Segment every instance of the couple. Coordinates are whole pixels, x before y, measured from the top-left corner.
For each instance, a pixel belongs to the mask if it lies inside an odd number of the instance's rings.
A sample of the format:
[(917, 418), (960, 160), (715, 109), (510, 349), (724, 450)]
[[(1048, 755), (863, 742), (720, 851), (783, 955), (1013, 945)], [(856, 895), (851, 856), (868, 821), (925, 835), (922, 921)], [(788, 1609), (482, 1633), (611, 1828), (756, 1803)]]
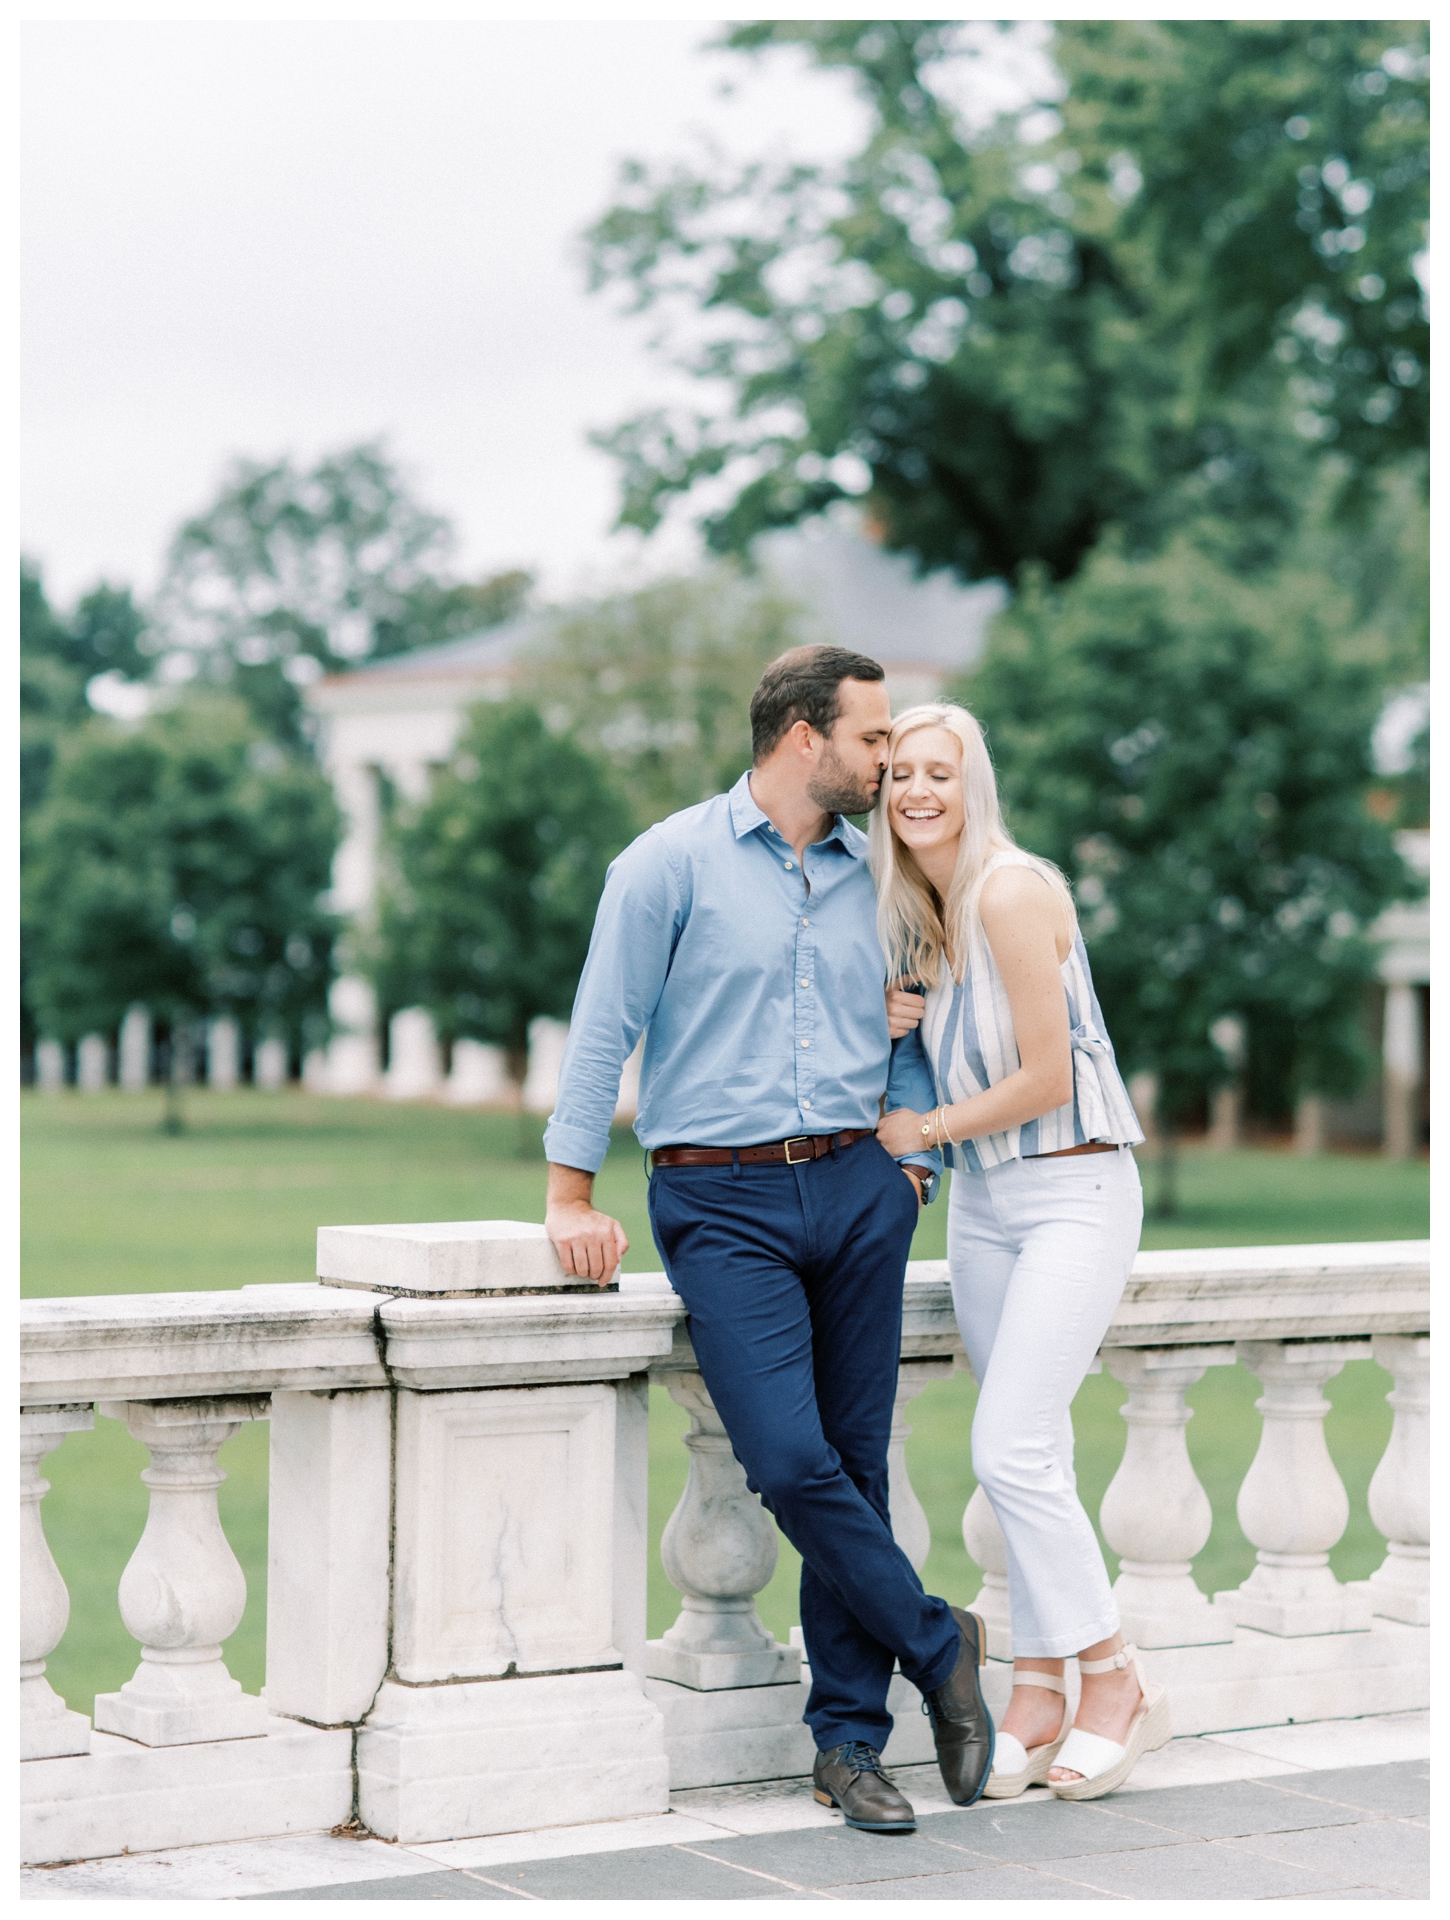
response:
[[(1166, 1699), (1125, 1647), (1095, 1534), (1074, 1492), (1070, 1405), (1122, 1293), (1138, 1241), (1142, 1198), (1130, 1145), (1143, 1138), (1113, 1061), (1066, 885), (1055, 868), (1019, 850), (1001, 824), (995, 779), (979, 727), (961, 707), (917, 706), (892, 723), (880, 664), (844, 649), (813, 645), (786, 654), (767, 667), (750, 705), (754, 765), (732, 790), (652, 827), (614, 861), (603, 893), (547, 1132), (548, 1230), (567, 1273), (607, 1281), (629, 1245), (621, 1226), (591, 1205), (625, 1059), (646, 1033), (637, 1133), (651, 1155), (650, 1219), (669, 1278), (685, 1303), (697, 1363), (750, 1483), (802, 1556), (801, 1618), (812, 1683), (805, 1718), (816, 1740), (815, 1796), (867, 1831), (912, 1831), (913, 1810), (880, 1765), (892, 1722), (885, 1700), (895, 1666), (922, 1691), (947, 1792), (961, 1806), (1045, 1782), (1063, 1799), (1109, 1793), (1170, 1732)], [(996, 1732), (979, 1687), (987, 1647), (982, 1620), (927, 1592), (890, 1531), (887, 1460), (900, 1346), (904, 1270), (920, 1206), (933, 1200), (943, 1153), (954, 1167), (947, 1230), (955, 1312), (980, 1391), (971, 1456), (1007, 1539), (1015, 1669), (1011, 1705)], [(1078, 1655), (1083, 1691), (1068, 1732), (1063, 1656)], [(841, 815), (872, 811), (869, 841)]]

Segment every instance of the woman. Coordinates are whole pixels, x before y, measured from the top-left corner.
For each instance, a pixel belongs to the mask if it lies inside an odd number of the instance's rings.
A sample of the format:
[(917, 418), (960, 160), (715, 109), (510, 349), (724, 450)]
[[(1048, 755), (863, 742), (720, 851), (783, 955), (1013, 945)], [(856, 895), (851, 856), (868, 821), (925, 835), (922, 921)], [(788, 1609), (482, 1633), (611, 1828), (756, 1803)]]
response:
[[(881, 936), (894, 976), (924, 986), (926, 999), (896, 988), (889, 997), (894, 1034), (919, 1018), (941, 1105), (931, 1115), (896, 1110), (877, 1129), (890, 1154), (940, 1141), (953, 1169), (947, 1222), (953, 1308), (980, 1390), (972, 1434), (973, 1467), (995, 1510), (1007, 1543), (1015, 1680), (985, 1794), (1009, 1798), (1044, 1780), (1061, 1799), (1093, 1799), (1123, 1784), (1142, 1752), (1162, 1746), (1172, 1732), (1164, 1688), (1144, 1679), (1133, 1647), (1125, 1646), (1101, 1553), (1075, 1489), (1070, 1405), (1116, 1309), (1139, 1241), (1143, 1198), (1131, 1146), (1144, 1138), (1113, 1060), (1067, 885), (1054, 866), (1018, 848), (1002, 823), (995, 778), (980, 726), (962, 707), (944, 704), (913, 707), (892, 724), (889, 763), (870, 828)], [(1083, 1688), (1070, 1732), (1062, 1672), (1065, 1655), (1077, 1654)]]

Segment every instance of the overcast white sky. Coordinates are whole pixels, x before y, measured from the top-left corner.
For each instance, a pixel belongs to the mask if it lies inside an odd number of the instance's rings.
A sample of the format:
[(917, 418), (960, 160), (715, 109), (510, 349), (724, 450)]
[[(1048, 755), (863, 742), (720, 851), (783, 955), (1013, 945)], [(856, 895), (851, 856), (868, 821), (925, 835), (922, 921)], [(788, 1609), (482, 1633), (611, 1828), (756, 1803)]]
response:
[(381, 432), (426, 500), (458, 524), (460, 571), (535, 564), (554, 593), (631, 562), (637, 543), (608, 535), (615, 504), (614, 468), (584, 436), (667, 394), (670, 376), (644, 352), (642, 329), (584, 290), (577, 235), (607, 204), (618, 159), (684, 153), (692, 129), (707, 129), (742, 156), (783, 144), (822, 159), (848, 150), (864, 122), (848, 83), (778, 53), (762, 64), (702, 50), (714, 30), (700, 21), (608, 23), (71, 22), (23, 28), (23, 548), (43, 564), (52, 598), (64, 601), (102, 575), (150, 590), (171, 529), (207, 500), (230, 456), (314, 455)]

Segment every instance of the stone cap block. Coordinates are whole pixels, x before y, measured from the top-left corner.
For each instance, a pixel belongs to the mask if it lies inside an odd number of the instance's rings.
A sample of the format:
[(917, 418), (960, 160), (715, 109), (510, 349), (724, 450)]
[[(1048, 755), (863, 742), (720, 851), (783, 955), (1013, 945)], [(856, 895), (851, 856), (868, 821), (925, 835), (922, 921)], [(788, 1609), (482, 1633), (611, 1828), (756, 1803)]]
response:
[(316, 1275), (324, 1285), (356, 1288), (410, 1298), (451, 1298), (549, 1293), (596, 1293), (617, 1289), (617, 1280), (607, 1288), (566, 1275), (542, 1224), (503, 1220), (318, 1228)]

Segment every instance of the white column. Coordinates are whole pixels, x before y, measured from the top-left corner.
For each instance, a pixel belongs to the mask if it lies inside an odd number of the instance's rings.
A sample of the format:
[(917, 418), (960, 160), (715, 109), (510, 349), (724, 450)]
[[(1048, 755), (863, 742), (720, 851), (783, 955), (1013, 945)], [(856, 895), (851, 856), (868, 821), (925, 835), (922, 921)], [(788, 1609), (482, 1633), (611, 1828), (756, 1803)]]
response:
[(1304, 1156), (1316, 1156), (1324, 1153), (1326, 1145), (1326, 1102), (1319, 1094), (1304, 1094), (1297, 1100), (1294, 1111), (1294, 1152)]
[(59, 1041), (52, 1039), (40, 1039), (36, 1047), (36, 1085), (40, 1092), (50, 1094), (63, 1092), (65, 1084), (65, 1065), (64, 1048)]
[(662, 1639), (647, 1643), (648, 1674), (697, 1691), (766, 1686), (796, 1679), (800, 1666), (800, 1652), (776, 1642), (757, 1616), (754, 1597), (770, 1582), (779, 1554), (773, 1524), (751, 1490), (699, 1372), (680, 1371), (663, 1376), (672, 1398), (691, 1415), (691, 1430), (683, 1437), (690, 1456), (687, 1485), (661, 1539), (661, 1559), (667, 1577), (682, 1595), (682, 1612)]
[(1247, 1058), (1247, 1040), (1245, 1022), (1237, 1015), (1229, 1014), (1215, 1021), (1209, 1029), (1210, 1038), (1233, 1074), (1232, 1079), (1214, 1090), (1210, 1097), (1210, 1123), (1205, 1144), (1211, 1151), (1228, 1151), (1240, 1145), (1243, 1088), (1242, 1077)]
[(68, 1433), (93, 1428), (94, 1416), (90, 1405), (23, 1408), (20, 1418), (20, 1759), (47, 1759), (90, 1752), (91, 1727), (86, 1715), (68, 1710), (45, 1678), (46, 1658), (63, 1639), (69, 1616), (69, 1595), (45, 1537), (39, 1504), (50, 1485), (40, 1474), (41, 1460), (60, 1445)]
[(152, 1036), (152, 1026), (149, 1008), (136, 1003), (126, 1013), (119, 1030), (118, 1075), (120, 1086), (127, 1091), (144, 1091), (150, 1083)]
[(337, 1028), (328, 1045), (327, 1091), (338, 1096), (375, 1092), (379, 1077), (379, 1053), (376, 1029), (377, 1015), (375, 997), (370, 982), (358, 975), (343, 975), (334, 980), (329, 992), (329, 1009)]
[(1211, 1504), (1193, 1469), (1186, 1446), (1186, 1424), (1192, 1416), (1184, 1395), (1211, 1365), (1233, 1362), (1232, 1346), (1181, 1351), (1108, 1349), (1101, 1356), (1111, 1375), (1129, 1388), (1128, 1401), (1121, 1411), (1129, 1431), (1123, 1459), (1103, 1499), (1100, 1516), (1104, 1537), (1119, 1556), (1121, 1569), (1114, 1587), (1125, 1637), (1143, 1647), (1172, 1647), (1232, 1641), (1232, 1625), (1195, 1584), (1191, 1562), (1208, 1541), (1212, 1525)]
[(523, 1092), (523, 1104), (526, 1112), (544, 1114), (553, 1112), (557, 1094), (558, 1076), (568, 1035), (568, 1023), (541, 1017), (530, 1022), (528, 1071)]
[(1341, 1585), (1329, 1568), (1329, 1551), (1342, 1535), (1348, 1519), (1348, 1496), (1325, 1444), (1323, 1422), (1330, 1405), (1320, 1389), (1350, 1358), (1369, 1357), (1368, 1343), (1346, 1342), (1239, 1342), (1235, 1347), (1241, 1361), (1262, 1381), (1265, 1391), (1255, 1404), (1264, 1418), (1260, 1445), (1238, 1495), (1237, 1512), (1244, 1533), (1257, 1550), (1257, 1566), (1240, 1588), (1214, 1597), (1238, 1625), (1287, 1637), (1365, 1629), (1369, 1624), (1369, 1603), (1362, 1592)]
[(1150, 1071), (1140, 1071), (1128, 1077), (1127, 1088), (1132, 1105), (1145, 1136), (1145, 1146), (1151, 1149), (1157, 1147), (1156, 1105), (1158, 1089), (1158, 1076)]
[(384, 1092), (389, 1098), (400, 1099), (426, 1098), (436, 1094), (443, 1082), (439, 1044), (431, 1015), (422, 1007), (412, 1007), (396, 1013), (389, 1022), (390, 1064), (384, 1079)]
[(96, 1696), (95, 1727), (153, 1747), (256, 1736), (266, 1733), (266, 1710), (261, 1700), (245, 1695), (222, 1661), (221, 1644), (239, 1625), (246, 1601), (245, 1577), (220, 1525), (215, 1492), (226, 1476), (217, 1464), (218, 1449), (249, 1419), (266, 1416), (266, 1399), (241, 1398), (107, 1403), (99, 1410), (124, 1421), (132, 1435), (149, 1449), (152, 1463), (142, 1476), (151, 1493), (146, 1529), (119, 1582), (119, 1605), (126, 1628), (142, 1645), (141, 1664), (119, 1692)]
[(1427, 1335), (1375, 1335), (1372, 1341), (1373, 1358), (1394, 1377), (1394, 1389), (1386, 1396), (1395, 1413), (1390, 1441), (1370, 1483), (1368, 1501), (1371, 1520), (1388, 1542), (1387, 1558), (1366, 1584), (1374, 1614), (1415, 1625), (1430, 1625), (1430, 1341)]
[(905, 1417), (907, 1406), (935, 1379), (949, 1376), (954, 1370), (954, 1360), (947, 1358), (904, 1360), (900, 1363), (888, 1455), (890, 1514), (894, 1539), (919, 1575), (932, 1547), (930, 1523), (909, 1477), (904, 1445), (912, 1430)]
[(325, 1726), (362, 1720), (387, 1669), (392, 1428), (390, 1395), (381, 1389), (350, 1392), (275, 1392), (271, 1398), (266, 1669), (267, 1711)]
[(206, 1031), (206, 1076), (208, 1085), (216, 1091), (233, 1091), (239, 1081), (240, 1031), (234, 1018), (224, 1016), (209, 1021)]
[(108, 1084), (109, 1047), (103, 1035), (92, 1033), (83, 1036), (77, 1045), (77, 1085), (80, 1091), (87, 1093), (103, 1092)]
[(502, 1048), (462, 1037), (454, 1042), (450, 1075), (445, 1084), (443, 1097), (449, 1104), (468, 1105), (510, 1104), (515, 1094), (507, 1073), (504, 1053)]
[(1384, 1118), (1383, 1151), (1387, 1157), (1402, 1159), (1412, 1157), (1417, 1149), (1415, 1102), (1421, 1079), (1421, 1042), (1418, 997), (1414, 985), (1396, 981), (1386, 987), (1383, 1035), (1383, 1080)]
[(986, 1622), (989, 1656), (1008, 1661), (1012, 1658), (1007, 1549), (1001, 1528), (984, 1488), (978, 1484), (966, 1507), (962, 1522), (962, 1536), (968, 1555), (983, 1572), (983, 1585), (969, 1606)]
[[(286, 1041), (278, 1035), (268, 1035), (258, 1041), (253, 1054), (253, 1079), (255, 1087), (267, 1091), (278, 1091), (286, 1086), (288, 1070), (288, 1051)], [(325, 1055), (319, 1054), (319, 1058), (325, 1062)]]

